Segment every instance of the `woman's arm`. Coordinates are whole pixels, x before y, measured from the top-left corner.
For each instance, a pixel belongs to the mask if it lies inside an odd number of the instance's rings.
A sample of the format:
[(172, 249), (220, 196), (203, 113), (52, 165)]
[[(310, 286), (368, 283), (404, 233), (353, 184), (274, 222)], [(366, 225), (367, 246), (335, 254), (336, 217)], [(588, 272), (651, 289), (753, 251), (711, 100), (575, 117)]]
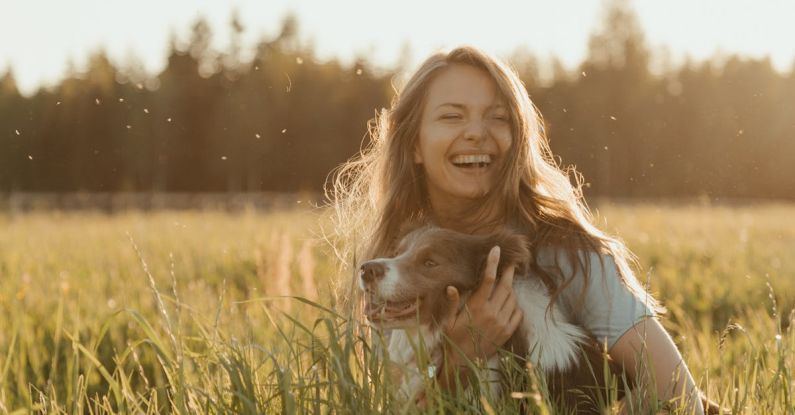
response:
[[(629, 378), (638, 381), (646, 374), (637, 372), (645, 369), (656, 386), (657, 398), (666, 401), (671, 400), (674, 404), (684, 408), (686, 412), (698, 415), (704, 414), (700, 392), (695, 384), (694, 380), (681, 355), (672, 339), (657, 319), (649, 317), (642, 320), (620, 337), (609, 351), (610, 356), (618, 363), (624, 367)], [(625, 404), (624, 412), (628, 411)]]

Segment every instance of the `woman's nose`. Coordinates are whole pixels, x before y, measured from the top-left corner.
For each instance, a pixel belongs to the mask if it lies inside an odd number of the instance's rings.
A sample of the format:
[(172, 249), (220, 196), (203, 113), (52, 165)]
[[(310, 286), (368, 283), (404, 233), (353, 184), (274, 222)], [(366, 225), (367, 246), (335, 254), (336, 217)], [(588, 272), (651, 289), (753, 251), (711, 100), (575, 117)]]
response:
[(483, 120), (471, 120), (467, 125), (464, 134), (464, 138), (468, 140), (482, 140), (487, 134), (486, 122)]

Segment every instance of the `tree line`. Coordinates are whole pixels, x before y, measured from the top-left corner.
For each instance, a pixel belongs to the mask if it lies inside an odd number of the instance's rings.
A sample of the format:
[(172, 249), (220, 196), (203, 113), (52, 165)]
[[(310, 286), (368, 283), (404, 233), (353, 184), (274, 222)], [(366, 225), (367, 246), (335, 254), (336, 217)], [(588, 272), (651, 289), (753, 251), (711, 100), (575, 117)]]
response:
[[(70, 73), (54, 88), (42, 89), (30, 97), (20, 95), (10, 70), (0, 77), (0, 192), (241, 192), (321, 190), (329, 171), (367, 145), (367, 122), (393, 98), (392, 78), (404, 68), (376, 69), (364, 57), (351, 64), (316, 59), (313, 50), (299, 41), (297, 18), (287, 16), (278, 35), (258, 42), (253, 60), (243, 60), (240, 39), (244, 29), (236, 18), (232, 22), (232, 43), (225, 52), (211, 50), (212, 30), (202, 19), (194, 24), (189, 42), (182, 47), (173, 39), (165, 70), (153, 76), (133, 64), (119, 69), (101, 51), (92, 55), (86, 73)], [(591, 35), (586, 59), (573, 71), (551, 62), (551, 75), (543, 76), (545, 66), (527, 51), (509, 57), (544, 116), (551, 147), (563, 165), (573, 165), (584, 174), (587, 194), (614, 197), (642, 197), (795, 198), (795, 70), (778, 73), (767, 59), (745, 59), (735, 56), (677, 65), (665, 64), (664, 54), (649, 49), (634, 13), (621, 1), (608, 8), (600, 28)]]

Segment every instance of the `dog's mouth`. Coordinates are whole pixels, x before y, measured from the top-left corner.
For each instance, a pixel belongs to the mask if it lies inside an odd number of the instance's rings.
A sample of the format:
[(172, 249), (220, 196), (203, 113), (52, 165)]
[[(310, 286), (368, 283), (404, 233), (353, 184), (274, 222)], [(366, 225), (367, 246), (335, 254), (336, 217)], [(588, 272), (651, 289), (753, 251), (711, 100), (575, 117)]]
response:
[(376, 301), (373, 299), (367, 299), (364, 312), (367, 318), (374, 323), (384, 323), (408, 319), (416, 315), (420, 303), (420, 299), (416, 299), (397, 301)]

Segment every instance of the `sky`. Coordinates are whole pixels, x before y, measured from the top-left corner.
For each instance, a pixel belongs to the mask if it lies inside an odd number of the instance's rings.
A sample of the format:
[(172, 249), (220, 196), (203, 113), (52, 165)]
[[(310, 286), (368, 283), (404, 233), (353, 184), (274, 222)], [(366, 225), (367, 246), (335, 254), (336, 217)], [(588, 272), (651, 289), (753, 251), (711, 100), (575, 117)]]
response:
[[(586, 56), (588, 35), (600, 24), (604, 9), (604, 0), (491, 0), (485, 1), (447, 0), (207, 0), (0, 0), (0, 74), (11, 68), (21, 92), (31, 94), (40, 87), (56, 85), (70, 67), (83, 70), (89, 55), (102, 48), (117, 66), (139, 61), (150, 73), (156, 73), (165, 67), (169, 39), (187, 40), (191, 25), (200, 16), (205, 17), (214, 30), (214, 47), (224, 51), (229, 41), (229, 20), (236, 9), (245, 28), (244, 47), (250, 50), (262, 38), (275, 36), (284, 17), (290, 11), (298, 17), (301, 40), (313, 45), (316, 55), (322, 59), (338, 58), (346, 63), (361, 55), (384, 67), (395, 65), (408, 46), (411, 65), (436, 50), (467, 43), (505, 57), (518, 48), (525, 48), (543, 60), (555, 55), (566, 67), (573, 68)], [(757, 58), (769, 56), (776, 68), (784, 72), (791, 70), (795, 58), (795, 0), (629, 0), (637, 13), (650, 47), (665, 48), (673, 63), (680, 63), (687, 57), (698, 60), (734, 54)]]

